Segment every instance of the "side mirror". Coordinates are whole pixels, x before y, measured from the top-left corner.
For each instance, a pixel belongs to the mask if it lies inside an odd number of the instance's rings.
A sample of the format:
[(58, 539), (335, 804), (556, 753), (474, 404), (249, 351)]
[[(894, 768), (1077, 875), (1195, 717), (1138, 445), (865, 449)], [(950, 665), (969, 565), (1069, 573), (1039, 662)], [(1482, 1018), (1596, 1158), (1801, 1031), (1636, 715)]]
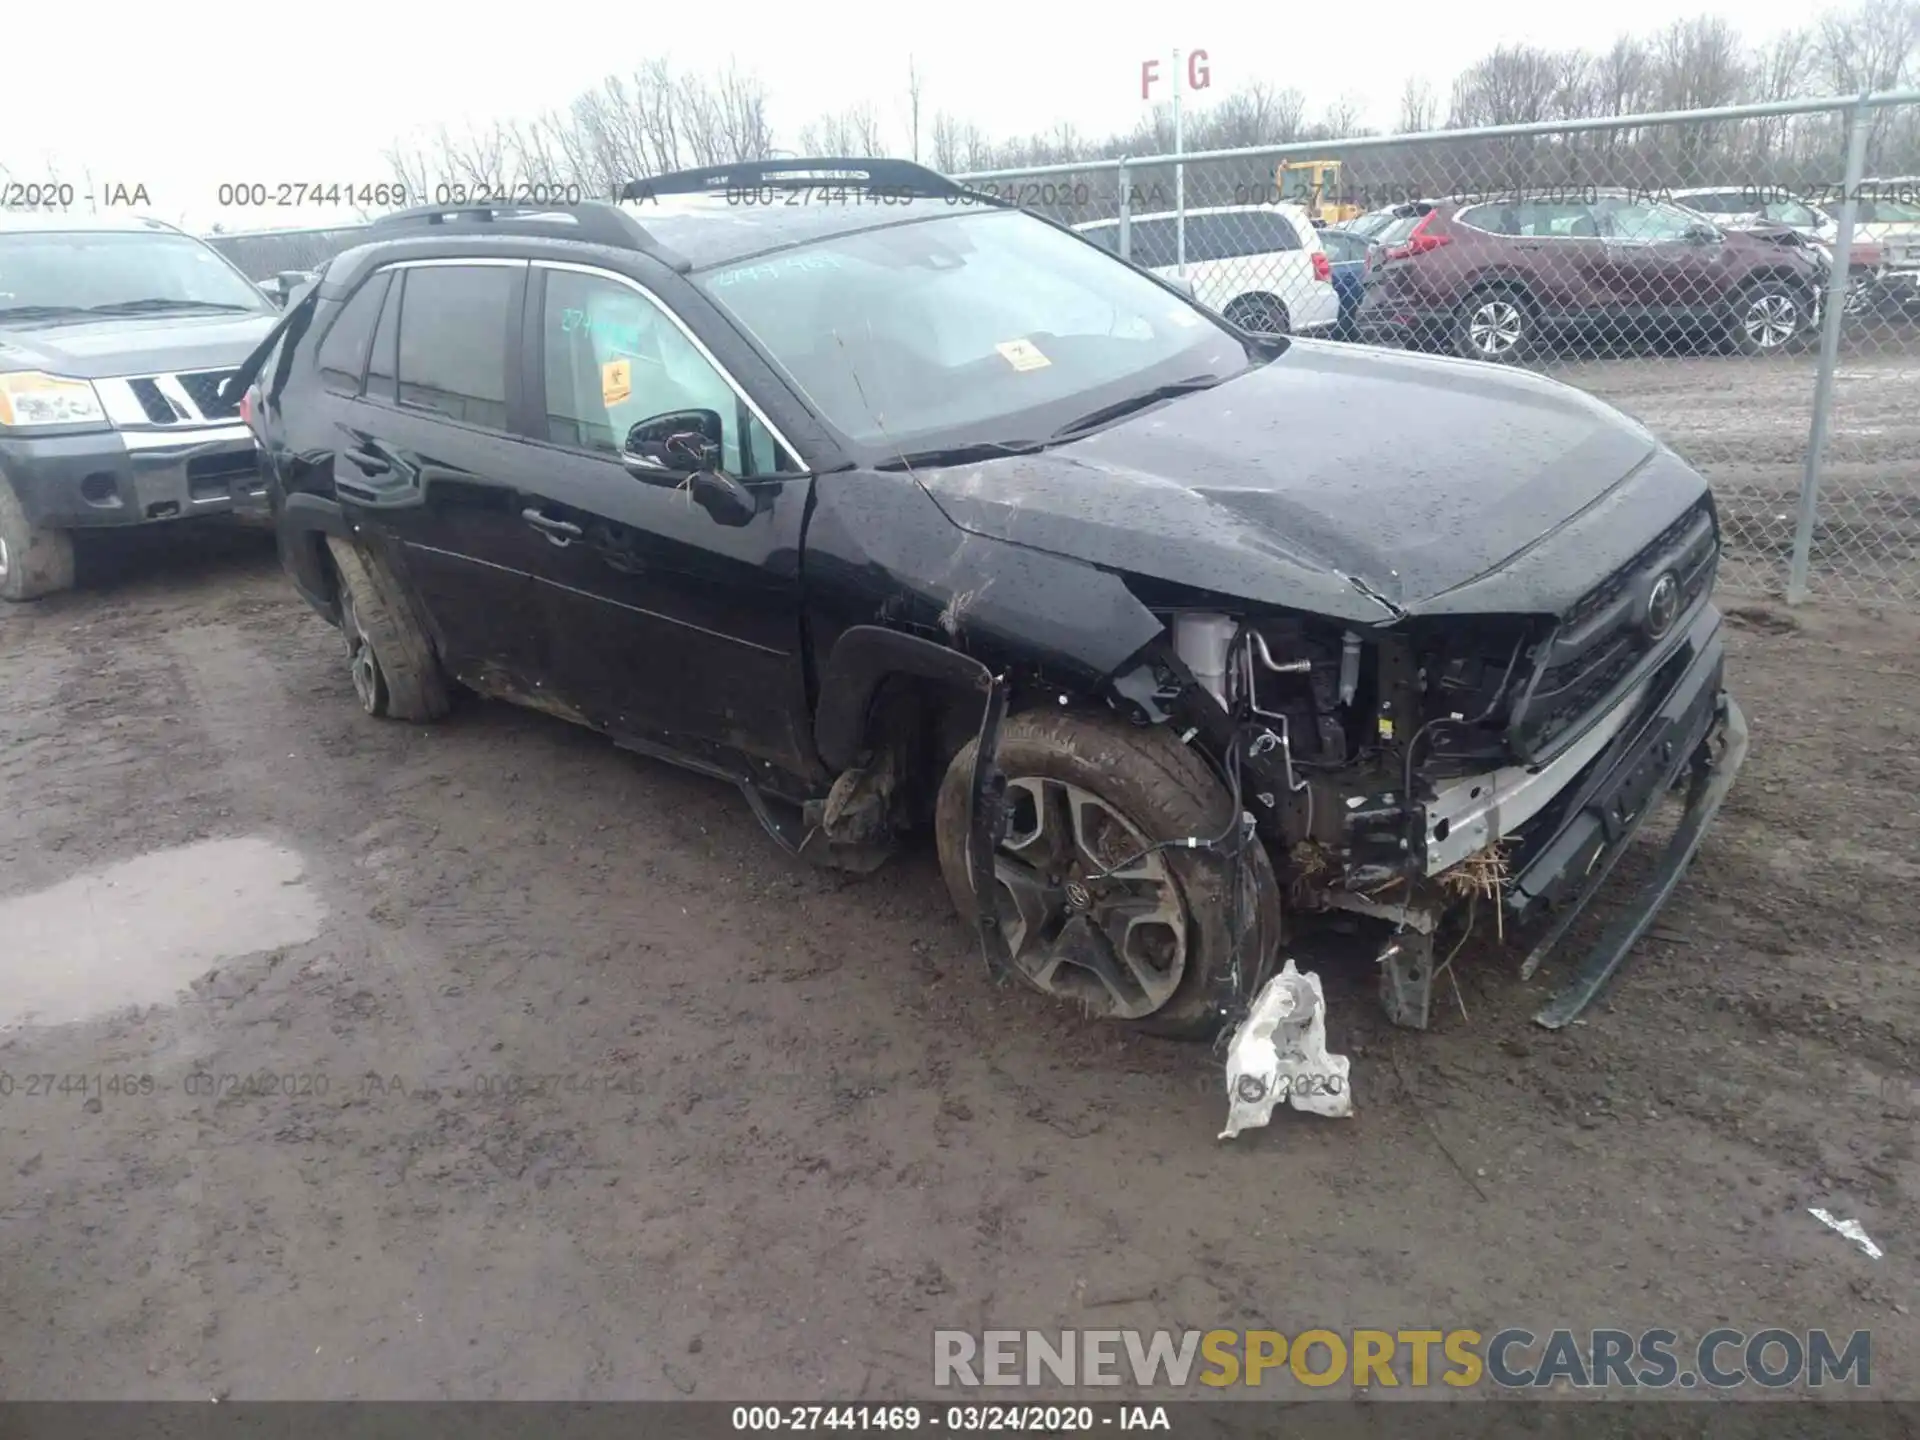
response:
[(711, 409), (673, 411), (639, 422), (629, 430), (623, 449), (623, 459), (633, 473), (684, 482), (692, 499), (718, 523), (730, 527), (746, 526), (759, 511), (753, 492), (721, 468), (724, 434), (720, 415)]
[(1721, 237), (1717, 229), (1709, 225), (1699, 224), (1689, 227), (1685, 233), (1685, 237), (1689, 242), (1697, 244), (1707, 244), (1718, 243)]
[(688, 482), (691, 496), (719, 524), (730, 527), (739, 527), (748, 524), (759, 511), (754, 496), (739, 480), (718, 469), (703, 469), (694, 473)]
[(298, 290), (314, 278), (314, 272), (295, 270), (281, 271), (268, 280), (261, 282), (260, 287), (278, 306), (284, 307)]
[(642, 472), (650, 470), (666, 475), (685, 475), (716, 466), (724, 440), (721, 416), (713, 410), (692, 409), (669, 412), (643, 420), (630, 428), (623, 445), (623, 455), (630, 466)]

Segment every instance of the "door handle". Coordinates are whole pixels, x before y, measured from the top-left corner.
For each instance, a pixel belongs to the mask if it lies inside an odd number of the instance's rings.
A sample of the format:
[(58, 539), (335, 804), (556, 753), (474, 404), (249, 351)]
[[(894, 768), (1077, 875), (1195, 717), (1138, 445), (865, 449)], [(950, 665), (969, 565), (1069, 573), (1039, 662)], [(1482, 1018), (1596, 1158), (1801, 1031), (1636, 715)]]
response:
[(580, 526), (569, 522), (554, 519), (544, 514), (538, 508), (529, 508), (522, 511), (522, 518), (529, 525), (545, 534), (550, 542), (558, 546), (564, 546), (581, 537), (584, 532)]

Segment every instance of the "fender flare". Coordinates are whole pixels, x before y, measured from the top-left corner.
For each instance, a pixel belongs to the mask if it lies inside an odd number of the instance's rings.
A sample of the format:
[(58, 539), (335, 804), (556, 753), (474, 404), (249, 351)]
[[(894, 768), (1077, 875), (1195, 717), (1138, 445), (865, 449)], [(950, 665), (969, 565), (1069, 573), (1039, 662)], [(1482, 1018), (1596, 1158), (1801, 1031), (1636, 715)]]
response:
[(815, 749), (830, 771), (843, 771), (854, 763), (862, 749), (868, 717), (874, 695), (889, 675), (900, 673), (931, 678), (986, 697), (994, 683), (994, 675), (984, 663), (931, 640), (874, 625), (849, 627), (836, 641), (820, 676), (820, 698), (815, 719)]
[(1014, 973), (1011, 954), (994, 906), (979, 899), (994, 894), (993, 856), (1005, 827), (1005, 778), (996, 765), (999, 729), (1006, 713), (1006, 682), (979, 660), (932, 641), (879, 626), (851, 627), (838, 638), (822, 673), (822, 695), (816, 718), (815, 750), (832, 770), (843, 770), (858, 757), (873, 696), (888, 675), (905, 673), (935, 679), (981, 695), (983, 706), (973, 771), (969, 781), (969, 852), (976, 903), (974, 923), (988, 972), (996, 983), (1006, 984)]

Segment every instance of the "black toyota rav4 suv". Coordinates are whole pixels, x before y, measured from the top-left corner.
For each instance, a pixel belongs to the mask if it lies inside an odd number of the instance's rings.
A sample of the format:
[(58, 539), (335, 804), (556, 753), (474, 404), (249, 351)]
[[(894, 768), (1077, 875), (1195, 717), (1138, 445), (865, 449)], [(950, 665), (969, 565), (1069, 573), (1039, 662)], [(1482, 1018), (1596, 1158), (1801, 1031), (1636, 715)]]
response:
[[(676, 175), (630, 184), (617, 205), (402, 212), (333, 261), (232, 384), (257, 435), (284, 563), (303, 597), (342, 632), (355, 693), (370, 714), (431, 721), (458, 686), (542, 709), (737, 785), (771, 837), (807, 858), (862, 870), (929, 825), (955, 905), (978, 928), (989, 971), (1159, 1034), (1207, 1035), (1240, 1017), (1277, 962), (1284, 917), (1341, 909), (1377, 920), (1381, 997), (1396, 1022), (1426, 1024), (1437, 939), (1489, 904), (1536, 965), (1592, 896), (1657, 801), (1683, 790), (1684, 816), (1642, 890), (1540, 1019), (1558, 1026), (1593, 995), (1674, 886), (1731, 782), (1747, 732), (1722, 680), (1716, 509), (1702, 479), (1638, 424), (1563, 384), (1473, 364), (1245, 333), (1069, 230), (901, 162), (809, 159)], [(1378, 465), (1383, 443), (1422, 465)]]

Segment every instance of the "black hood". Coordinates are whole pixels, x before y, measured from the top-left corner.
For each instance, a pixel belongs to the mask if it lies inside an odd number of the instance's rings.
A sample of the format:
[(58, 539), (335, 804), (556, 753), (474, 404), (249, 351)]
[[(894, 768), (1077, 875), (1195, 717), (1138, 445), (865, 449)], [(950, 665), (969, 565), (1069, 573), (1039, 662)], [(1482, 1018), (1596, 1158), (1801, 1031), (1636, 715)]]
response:
[(83, 379), (231, 368), (241, 363), (279, 318), (277, 310), (246, 314), (220, 312), (104, 317), (93, 321), (16, 324), (0, 330), (0, 370), (38, 370)]
[(1701, 495), (1705, 483), (1636, 422), (1580, 391), (1536, 375), (1470, 362), (1295, 340), (1281, 358), (1209, 390), (1160, 406), (1079, 441), (1032, 455), (916, 473), (952, 522), (967, 530), (1121, 570), (1231, 596), (1365, 622), (1407, 611), (1556, 612), (1626, 560)]

